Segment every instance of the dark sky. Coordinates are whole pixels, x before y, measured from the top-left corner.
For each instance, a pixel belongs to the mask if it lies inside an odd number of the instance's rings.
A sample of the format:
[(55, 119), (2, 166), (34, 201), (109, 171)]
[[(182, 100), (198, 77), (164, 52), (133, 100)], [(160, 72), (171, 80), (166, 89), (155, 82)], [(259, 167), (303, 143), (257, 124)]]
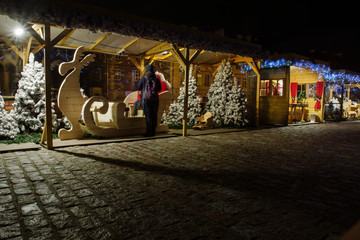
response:
[(156, 2), (152, 1), (140, 4), (136, 1), (123, 3), (123, 1), (102, 0), (101, 2), (95, 0), (96, 4), (108, 4), (112, 3), (112, 7), (119, 10), (177, 24), (196, 26), (201, 30), (212, 31), (221, 28), (225, 28), (225, 34), (234, 37), (238, 34), (251, 35), (253, 41), (262, 45), (267, 50), (274, 52), (293, 52), (311, 57), (332, 61), (333, 68), (344, 68), (360, 72), (360, 62), (359, 58), (360, 52), (359, 40), (360, 30), (359, 26), (360, 20), (357, 2), (339, 1), (271, 1), (264, 2), (260, 1), (192, 1)]

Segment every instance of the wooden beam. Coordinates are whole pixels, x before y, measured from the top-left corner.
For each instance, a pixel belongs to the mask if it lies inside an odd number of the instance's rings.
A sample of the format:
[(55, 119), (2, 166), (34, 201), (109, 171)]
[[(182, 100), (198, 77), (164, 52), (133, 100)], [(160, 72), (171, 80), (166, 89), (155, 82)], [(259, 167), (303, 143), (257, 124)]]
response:
[(19, 50), (10, 40), (5, 38), (6, 39), (3, 39), (8, 46), (10, 46), (10, 47), (20, 58), (24, 60), (25, 58), (25, 57), (22, 51)]
[(146, 66), (148, 66), (152, 64), (155, 60), (154, 57), (151, 57), (148, 62)]
[(154, 58), (150, 58), (146, 65), (145, 64), (145, 57), (141, 56), (142, 57), (138, 57), (128, 56), (129, 58), (136, 67), (140, 72), (140, 75), (144, 75), (146, 70), (146, 67), (152, 64), (155, 60)]
[(196, 51), (191, 57), (190, 55), (190, 60), (188, 61), (190, 61), (189, 65), (193, 63), (196, 58), (203, 52), (205, 51), (202, 50), (196, 50)]
[(139, 40), (141, 38), (136, 38), (132, 40), (126, 44), (120, 49), (117, 51), (117, 54), (120, 54), (121, 52), (125, 51), (126, 47), (127, 48)]
[(35, 54), (40, 51), (43, 47), (43, 45), (39, 45), (38, 47), (34, 48), (31, 52), (31, 53)]
[(147, 56), (155, 55), (161, 53), (165, 51), (170, 51), (172, 49), (172, 45), (168, 43), (161, 43), (159, 44), (145, 52), (144, 55)]
[(216, 54), (216, 55), (209, 57), (201, 61), (197, 62), (199, 64), (203, 63), (210, 60), (215, 58), (219, 56), (221, 54)]
[[(178, 45), (173, 44), (173, 46), (172, 50), (175, 54), (180, 60), (179, 62), (183, 63), (186, 66), (189, 60), (185, 58), (189, 56), (184, 57), (182, 53), (181, 54), (181, 50), (176, 46)], [(188, 49), (189, 50), (187, 47), (186, 51), (186, 53)]]
[(92, 45), (89, 49), (91, 50), (95, 48), (97, 46), (112, 34), (110, 33), (105, 33), (102, 37), (97, 40), (96, 43)]
[(31, 36), (35, 38), (41, 45), (45, 45), (45, 42), (43, 38), (33, 29), (31, 24), (28, 24), (27, 28), (26, 26), (26, 30), (30, 35), (31, 33)]
[[(117, 51), (106, 50), (102, 49), (92, 49), (91, 51), (89, 47), (84, 47), (84, 51), (85, 50), (93, 52), (106, 53), (117, 55), (119, 54), (119, 53), (118, 49)], [(72, 45), (68, 44), (64, 44), (60, 45), (57, 46), (59, 46), (69, 48), (77, 49), (79, 46)]]
[(131, 56), (129, 56), (129, 58), (131, 61), (140, 72), (141, 73), (143, 73), (145, 70), (144, 62), (144, 58), (142, 57), (138, 57), (139, 60), (136, 59), (138, 58)]
[(64, 38), (70, 34), (73, 30), (71, 29), (64, 29), (61, 33), (54, 38), (50, 43), (52, 46), (52, 47), (56, 45), (58, 43)]
[(182, 59), (174, 49), (172, 49), (171, 52), (179, 64), (180, 64), (185, 70), (186, 66)]
[[(65, 29), (51, 41), (48, 44), (52, 45), (50, 46), (52, 47), (58, 44), (61, 45), (68, 39), (75, 30), (73, 29)], [(31, 52), (35, 54), (43, 48), (44, 48), (46, 44), (43, 38), (34, 30), (30, 24), (29, 24), (26, 30), (28, 33), (42, 45), (36, 48), (32, 51)]]
[(26, 47), (24, 43), (25, 50), (24, 57), (25, 57), (24, 62), (25, 62), (24, 67), (28, 61), (30, 53), (31, 47), (32, 42), (33, 38), (31, 35), (28, 40)]
[(170, 50), (172, 49), (169, 49), (170, 52), (169, 53), (162, 56), (157, 56), (153, 58), (156, 60), (163, 60), (173, 55), (173, 54)]
[(59, 41), (57, 45), (61, 45), (60, 46), (64, 44), (71, 36), (75, 31), (77, 29), (73, 29), (60, 41)]

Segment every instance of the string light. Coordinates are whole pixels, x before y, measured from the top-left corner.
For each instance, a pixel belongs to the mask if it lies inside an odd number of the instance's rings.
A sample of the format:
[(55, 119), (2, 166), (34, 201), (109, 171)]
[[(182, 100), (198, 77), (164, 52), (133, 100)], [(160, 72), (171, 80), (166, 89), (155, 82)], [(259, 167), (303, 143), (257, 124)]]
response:
[[(282, 58), (275, 60), (266, 60), (261, 63), (261, 68), (279, 68), (289, 66), (293, 66), (301, 68), (308, 69), (319, 74), (319, 79), (323, 77), (326, 82), (331, 83), (338, 83), (340, 82), (345, 83), (355, 84), (353, 83), (360, 84), (360, 75), (352, 74), (347, 74), (344, 72), (338, 72), (332, 71), (330, 67), (323, 64), (316, 64), (310, 61), (300, 60), (293, 60), (293, 61)], [(252, 69), (247, 65), (243, 64), (245, 65), (241, 65), (241, 69), (248, 71)]]

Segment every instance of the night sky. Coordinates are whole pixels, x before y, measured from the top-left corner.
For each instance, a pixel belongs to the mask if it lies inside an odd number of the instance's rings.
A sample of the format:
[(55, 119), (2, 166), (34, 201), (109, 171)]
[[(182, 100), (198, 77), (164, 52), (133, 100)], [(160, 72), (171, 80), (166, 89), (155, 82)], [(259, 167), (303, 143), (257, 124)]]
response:
[(237, 1), (178, 1), (161, 3), (150, 1), (145, 3), (116, 1), (115, 3), (111, 0), (89, 2), (99, 5), (110, 5), (119, 10), (181, 25), (194, 26), (201, 30), (208, 31), (213, 31), (221, 28), (225, 28), (225, 34), (234, 37), (238, 34), (251, 35), (252, 41), (263, 45), (264, 49), (272, 52), (291, 52), (322, 60), (331, 61), (331, 68), (346, 69), (360, 72), (360, 51), (359, 42), (360, 29), (359, 11), (356, 2), (326, 1)]

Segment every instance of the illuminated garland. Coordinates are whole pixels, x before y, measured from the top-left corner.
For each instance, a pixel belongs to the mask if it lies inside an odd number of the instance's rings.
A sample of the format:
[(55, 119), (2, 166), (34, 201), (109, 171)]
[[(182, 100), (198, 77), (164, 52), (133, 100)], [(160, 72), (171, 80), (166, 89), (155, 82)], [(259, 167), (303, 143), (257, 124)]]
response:
[(283, 58), (282, 59), (272, 60), (267, 60), (261, 63), (261, 68), (278, 68), (286, 66), (289, 66), (293, 63), (289, 60), (287, 60)]
[[(311, 69), (309, 70), (315, 71), (319, 73), (323, 73), (324, 74), (329, 72), (330, 70), (331, 69), (327, 66), (322, 64), (315, 64), (310, 61), (299, 60), (295, 60), (293, 61), (282, 58), (281, 59), (273, 60), (266, 60), (261, 63), (261, 68), (278, 68), (288, 66), (294, 66), (302, 68)], [(249, 70), (251, 69), (248, 65), (243, 65), (244, 70)]]
[[(315, 64), (310, 61), (298, 60), (293, 60), (293, 61), (282, 58), (275, 60), (266, 60), (261, 63), (261, 68), (279, 68), (289, 66), (293, 66), (308, 69), (315, 72), (319, 74), (319, 79), (323, 77), (325, 81), (331, 84), (334, 83), (339, 83), (340, 80), (343, 84), (346, 80), (346, 82), (351, 84), (356, 83), (360, 83), (360, 76), (353, 74), (347, 74), (344, 72), (331, 72), (331, 68), (323, 64)], [(251, 70), (251, 68), (247, 65), (241, 65), (242, 70)]]
[(359, 75), (351, 74), (347, 74), (344, 72), (333, 72), (325, 75), (325, 80), (328, 82), (333, 83), (337, 83), (341, 82), (343, 84), (346, 82), (350, 84), (356, 83), (356, 84), (360, 83), (360, 77)]

